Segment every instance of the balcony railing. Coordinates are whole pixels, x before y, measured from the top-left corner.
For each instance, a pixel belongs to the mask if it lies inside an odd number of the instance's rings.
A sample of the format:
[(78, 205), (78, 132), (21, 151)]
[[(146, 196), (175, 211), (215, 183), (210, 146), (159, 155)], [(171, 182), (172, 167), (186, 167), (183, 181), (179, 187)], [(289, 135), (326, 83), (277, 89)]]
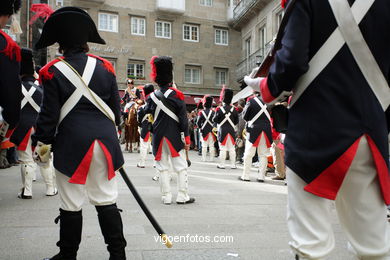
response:
[(184, 14), (185, 12), (185, 0), (156, 0), (156, 8), (158, 11), (169, 12), (167, 13)]
[(238, 27), (240, 23), (244, 20), (248, 19), (252, 16), (256, 15), (263, 8), (269, 3), (273, 0), (239, 0), (235, 1), (235, 6), (233, 10), (233, 24)]
[(256, 63), (260, 63), (262, 62), (272, 46), (269, 42), (267, 45), (266, 43), (265, 49), (259, 49), (248, 57), (242, 61), (237, 65), (236, 72), (236, 77), (237, 81), (241, 81), (244, 77), (246, 75), (250, 74), (254, 68), (258, 66)]

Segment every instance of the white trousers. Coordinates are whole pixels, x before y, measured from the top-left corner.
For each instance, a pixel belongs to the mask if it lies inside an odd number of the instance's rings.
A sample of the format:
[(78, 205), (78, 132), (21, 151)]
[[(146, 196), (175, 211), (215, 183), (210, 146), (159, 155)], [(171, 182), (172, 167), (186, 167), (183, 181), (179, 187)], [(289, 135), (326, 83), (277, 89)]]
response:
[[(36, 178), (36, 174), (37, 164), (33, 161), (31, 142), (31, 138), (29, 138), (25, 151), (17, 150), (19, 160), (21, 161), (21, 171), (22, 187), (24, 190), (24, 196), (32, 196), (32, 183)], [(55, 194), (56, 192), (55, 178), (55, 174), (53, 166), (51, 160), (44, 164), (39, 164), (41, 175), (46, 185), (46, 195), (50, 196)]]
[(138, 165), (144, 167), (145, 165), (146, 158), (149, 151), (151, 151), (151, 142), (149, 141), (145, 142), (141, 137), (140, 139), (140, 159)]
[[(340, 223), (357, 259), (372, 260), (390, 260), (390, 227), (386, 219), (386, 208), (381, 193), (376, 170), (370, 149), (366, 138), (362, 137), (355, 157), (348, 171), (334, 203)], [(332, 229), (330, 211), (331, 201), (314, 195), (303, 190), (306, 183), (291, 170), (287, 167), (288, 197), (288, 206), (287, 223), (292, 240), (290, 244), (294, 251), (306, 259), (322, 259), (331, 252), (335, 245), (335, 241)]]
[(110, 205), (116, 203), (118, 193), (116, 177), (112, 178), (109, 182), (108, 177), (108, 169), (106, 159), (102, 149), (97, 141), (95, 141), (92, 160), (90, 166), (87, 179), (85, 185), (79, 184), (69, 183), (69, 177), (56, 170), (57, 178), (57, 185), (58, 187), (61, 205), (61, 209), (68, 211), (80, 211), (84, 202), (86, 195), (87, 195), (91, 204), (97, 206)]
[(179, 152), (180, 156), (178, 157), (171, 157), (171, 153), (168, 144), (163, 139), (161, 159), (162, 160), (156, 161), (156, 168), (160, 174), (160, 178), (159, 178), (162, 197), (163, 203), (170, 203), (172, 199), (171, 187), (170, 183), (171, 177), (169, 173), (169, 169), (172, 168), (174, 172), (178, 174), (177, 183), (178, 192), (176, 202), (184, 202), (189, 200), (190, 198), (188, 194), (188, 177), (187, 170), (188, 166), (185, 157), (185, 153), (184, 149)]
[(264, 133), (261, 133), (261, 135), (259, 143), (257, 147), (254, 147), (252, 143), (249, 140), (249, 138), (246, 140), (244, 156), (244, 165), (243, 174), (241, 178), (247, 180), (251, 179), (250, 178), (250, 173), (252, 164), (252, 160), (257, 150), (259, 161), (259, 172), (258, 179), (263, 180), (267, 169), (268, 159), (266, 158), (270, 155), (270, 150), (267, 146), (266, 142), (265, 135)]
[(215, 149), (214, 142), (215, 144), (214, 138), (212, 133), (209, 133), (206, 142), (201, 135), (200, 139), (201, 137), (202, 149), (202, 161), (206, 161), (207, 157), (207, 148), (209, 148), (210, 153), (210, 157), (209, 161), (214, 161), (215, 153)]
[(235, 167), (236, 155), (235, 146), (232, 141), (230, 137), (228, 137), (226, 142), (224, 146), (220, 143), (219, 142), (220, 151), (220, 155), (219, 157), (220, 161), (220, 165), (221, 167), (225, 167), (225, 163), (227, 155), (227, 152), (229, 152), (229, 155), (231, 167)]

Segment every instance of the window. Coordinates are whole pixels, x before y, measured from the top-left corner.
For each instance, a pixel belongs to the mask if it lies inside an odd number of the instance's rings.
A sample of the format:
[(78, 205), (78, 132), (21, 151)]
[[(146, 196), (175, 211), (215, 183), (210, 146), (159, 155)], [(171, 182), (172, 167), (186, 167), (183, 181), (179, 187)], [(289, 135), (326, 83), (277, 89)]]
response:
[(265, 25), (259, 29), (259, 42), (260, 56), (261, 54), (263, 58), (265, 54), (266, 37), (266, 27)]
[(201, 82), (201, 69), (200, 67), (192, 66), (186, 66), (185, 71), (185, 83), (194, 84), (200, 84)]
[(219, 68), (215, 70), (215, 81), (217, 86), (226, 85), (227, 83), (227, 79), (228, 71), (227, 69)]
[(200, 5), (207, 6), (212, 6), (212, 0), (200, 0)]
[(135, 79), (145, 80), (145, 74), (144, 72), (145, 64), (144, 62), (136, 61), (131, 61), (131, 59), (128, 63), (127, 68), (127, 74), (128, 78)]
[(144, 36), (145, 34), (145, 19), (143, 18), (135, 17), (131, 17), (131, 34), (135, 35), (139, 35)]
[(228, 45), (228, 30), (220, 29), (215, 29), (215, 44), (220, 45)]
[(170, 39), (171, 37), (171, 24), (170, 22), (156, 21), (155, 26), (155, 36), (159, 38), (166, 38)]
[(245, 46), (244, 44), (245, 50), (245, 58), (249, 58), (249, 57), (251, 54), (251, 38), (249, 38), (245, 40)]
[(188, 41), (199, 42), (199, 26), (194, 25), (190, 25), (184, 24), (183, 27), (183, 40)]
[(56, 0), (56, 6), (58, 7), (62, 7), (63, 5), (63, 0)]
[(98, 26), (100, 31), (118, 32), (118, 15), (106, 13), (99, 13)]
[(284, 11), (282, 10), (277, 13), (276, 14), (275, 20), (276, 28), (276, 32), (277, 32), (281, 24), (282, 19), (284, 14)]

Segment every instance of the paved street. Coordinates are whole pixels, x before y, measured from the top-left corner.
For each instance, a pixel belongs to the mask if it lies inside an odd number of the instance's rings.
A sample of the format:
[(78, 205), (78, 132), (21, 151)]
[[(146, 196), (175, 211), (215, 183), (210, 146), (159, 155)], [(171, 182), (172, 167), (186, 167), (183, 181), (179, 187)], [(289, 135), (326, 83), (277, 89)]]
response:
[[(188, 236), (194, 241), (196, 234), (200, 242), (200, 236), (226, 236), (217, 239), (234, 239), (229, 243), (212, 243), (190, 242), (174, 243), (172, 250), (155, 241), (156, 233), (133, 198), (127, 187), (119, 177), (119, 192), (118, 205), (123, 211), (124, 230), (128, 245), (126, 249), (128, 259), (134, 260), (143, 259), (268, 259), (276, 260), (293, 259), (288, 246), (288, 235), (286, 223), (286, 198), (287, 188), (283, 182), (267, 180), (265, 184), (255, 181), (255, 169), (253, 169), (252, 182), (242, 182), (237, 180), (242, 168), (222, 170), (216, 168), (215, 163), (203, 163), (195, 152), (191, 152), (192, 165), (189, 172), (190, 178), (190, 194), (196, 198), (196, 203), (188, 205), (162, 205), (160, 200), (158, 183), (152, 180), (155, 172), (152, 166), (152, 156), (148, 156), (147, 168), (141, 169), (135, 168), (139, 153), (125, 153), (126, 162), (125, 167), (131, 179), (147, 205), (168, 235)], [(44, 184), (40, 175), (33, 186), (33, 200), (23, 200), (16, 198), (20, 185), (19, 166), (4, 170), (0, 170), (0, 260), (36, 260), (56, 254), (58, 249), (55, 245), (58, 239), (59, 226), (54, 223), (54, 218), (58, 216), (59, 196), (46, 198)], [(83, 211), (83, 236), (79, 251), (79, 260), (108, 259), (108, 254), (103, 241), (94, 207), (86, 202)], [(329, 259), (350, 259), (345, 240), (339, 225), (335, 223), (336, 249)], [(172, 178), (172, 185), (175, 199), (176, 191), (176, 178)], [(337, 223), (335, 213), (332, 222)]]

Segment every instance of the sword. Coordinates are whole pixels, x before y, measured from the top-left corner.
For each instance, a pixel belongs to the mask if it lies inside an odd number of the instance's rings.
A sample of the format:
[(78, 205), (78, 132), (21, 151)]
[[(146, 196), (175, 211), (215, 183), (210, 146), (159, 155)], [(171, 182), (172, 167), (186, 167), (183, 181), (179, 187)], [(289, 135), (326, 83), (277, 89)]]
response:
[(153, 226), (154, 228), (161, 238), (163, 242), (167, 248), (171, 248), (173, 246), (171, 242), (166, 234), (162, 229), (141, 198), (134, 186), (131, 182), (127, 174), (123, 168), (122, 166), (119, 170), (120, 173), (125, 182), (132, 193), (137, 202), (150, 222)]

